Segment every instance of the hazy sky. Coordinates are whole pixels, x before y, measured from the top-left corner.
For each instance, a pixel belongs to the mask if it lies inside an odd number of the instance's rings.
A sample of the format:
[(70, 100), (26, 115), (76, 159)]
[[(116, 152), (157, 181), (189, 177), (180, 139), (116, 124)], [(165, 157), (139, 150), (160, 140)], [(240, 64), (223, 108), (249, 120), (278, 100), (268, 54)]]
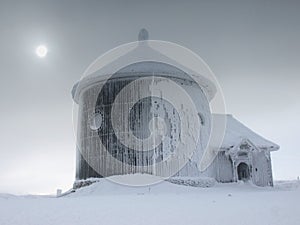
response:
[[(18, 193), (53, 193), (58, 188), (67, 189), (71, 187), (75, 176), (75, 141), (72, 122), (72, 101), (70, 91), (88, 65), (96, 58), (110, 49), (121, 44), (137, 40), (138, 31), (143, 27), (147, 28), (150, 34), (150, 38), (174, 42), (189, 48), (201, 56), (209, 65), (219, 80), (224, 92), (228, 112), (258, 133), (280, 145), (282, 149), (272, 154), (274, 179), (294, 179), (300, 175), (300, 149), (298, 144), (300, 119), (300, 1), (267, 1), (263, 0), (213, 1), (125, 1), (80, 1), (74, 0), (64, 1), (58, 0), (40, 1), (6, 1), (0, 0), (0, 113), (0, 192)], [(40, 44), (46, 44), (49, 49), (48, 57), (41, 59), (36, 56), (35, 49)]]

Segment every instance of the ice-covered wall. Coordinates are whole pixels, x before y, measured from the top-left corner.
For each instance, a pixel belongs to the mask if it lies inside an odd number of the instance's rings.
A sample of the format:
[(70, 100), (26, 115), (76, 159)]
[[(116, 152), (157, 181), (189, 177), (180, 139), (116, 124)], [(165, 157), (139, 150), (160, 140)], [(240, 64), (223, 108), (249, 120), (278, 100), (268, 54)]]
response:
[(252, 157), (252, 177), (253, 183), (254, 183), (259, 186), (273, 186), (272, 170), (271, 165), (271, 161), (270, 152), (268, 151), (262, 150), (260, 151), (254, 151)]
[[(90, 177), (132, 173), (146, 173), (159, 175), (170, 174), (170, 171), (179, 171), (176, 176), (196, 176), (200, 175), (197, 165), (208, 142), (211, 126), (211, 115), (208, 101), (206, 96), (197, 83), (192, 80), (182, 71), (170, 67), (168, 74), (168, 66), (164, 65), (164, 72), (155, 71), (151, 73), (128, 73), (128, 67), (113, 75), (109, 80), (104, 83), (100, 81), (90, 86), (83, 90), (79, 98), (79, 113), (77, 141), (78, 148), (77, 175), (77, 179), (84, 179)], [(176, 108), (165, 98), (163, 89), (161, 92), (161, 97), (151, 96), (142, 99), (137, 102), (133, 102), (137, 97), (142, 96), (149, 91), (149, 79), (141, 80), (138, 85), (132, 87), (125, 95), (118, 96), (122, 89), (137, 80), (137, 79), (148, 77), (157, 83), (164, 82), (174, 82), (185, 90), (188, 95), (192, 100), (197, 110), (197, 114), (192, 116), (192, 112), (185, 112), (185, 104), (182, 104), (181, 108)], [(170, 164), (166, 159), (175, 155), (176, 158), (177, 151), (188, 152), (186, 149), (177, 149), (178, 144), (181, 140), (181, 121), (180, 113), (190, 118), (191, 128), (196, 116), (199, 120), (201, 125), (199, 140), (191, 158), (173, 160)], [(151, 134), (151, 128), (156, 132), (162, 124), (166, 137), (152, 150), (148, 150), (144, 151), (143, 146), (138, 145), (130, 147), (126, 146), (120, 137), (130, 138), (132, 134), (139, 139), (147, 139)], [(149, 62), (142, 62), (143, 66), (156, 68), (159, 63)], [(112, 123), (112, 110), (117, 107), (117, 115)], [(159, 122), (154, 123), (149, 127), (153, 118), (160, 118)], [(156, 142), (156, 138), (147, 140), (150, 142)], [(171, 92), (176, 96), (176, 89)], [(186, 161), (185, 165), (182, 165), (181, 161)], [(137, 67), (133, 64), (133, 70)], [(128, 123), (128, 127), (123, 125)], [(133, 108), (129, 109), (133, 104)]]

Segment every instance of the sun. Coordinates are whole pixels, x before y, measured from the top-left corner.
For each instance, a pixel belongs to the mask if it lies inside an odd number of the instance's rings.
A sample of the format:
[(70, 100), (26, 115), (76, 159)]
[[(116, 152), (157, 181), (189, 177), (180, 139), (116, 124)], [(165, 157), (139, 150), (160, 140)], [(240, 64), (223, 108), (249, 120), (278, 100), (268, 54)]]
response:
[(47, 47), (45, 45), (41, 45), (36, 48), (36, 53), (38, 57), (43, 58), (47, 55), (48, 51)]

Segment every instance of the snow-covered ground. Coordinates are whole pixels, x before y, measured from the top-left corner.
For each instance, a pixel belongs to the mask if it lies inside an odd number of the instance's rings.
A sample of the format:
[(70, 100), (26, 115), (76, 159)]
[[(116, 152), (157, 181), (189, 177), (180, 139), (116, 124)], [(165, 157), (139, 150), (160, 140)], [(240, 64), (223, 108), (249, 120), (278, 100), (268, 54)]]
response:
[(171, 224), (198, 225), (202, 224), (209, 225), (259, 225), (287, 225), (291, 224), (296, 225), (300, 224), (300, 181), (291, 181), (277, 182), (273, 188), (259, 188), (247, 183), (217, 184), (213, 187), (205, 188), (183, 186), (165, 182), (148, 187), (130, 187), (116, 184), (107, 180), (103, 180), (86, 187), (82, 188), (73, 193), (63, 197), (39, 196), (16, 196), (4, 194), (0, 194), (0, 225), (7, 225), (82, 225), (117, 224), (128, 225), (159, 224), (166, 225)]

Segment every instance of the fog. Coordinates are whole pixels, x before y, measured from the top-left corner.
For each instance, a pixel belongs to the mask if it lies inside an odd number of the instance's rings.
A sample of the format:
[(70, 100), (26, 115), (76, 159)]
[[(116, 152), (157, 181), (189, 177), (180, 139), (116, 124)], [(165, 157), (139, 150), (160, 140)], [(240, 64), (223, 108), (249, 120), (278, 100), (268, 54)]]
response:
[[(75, 82), (79, 80), (84, 70), (100, 55), (121, 44), (137, 40), (138, 31), (144, 27), (148, 29), (151, 39), (170, 41), (185, 46), (200, 55), (212, 69), (219, 81), (225, 96), (227, 111), (259, 134), (281, 146), (279, 151), (272, 153), (274, 179), (296, 179), (300, 174), (300, 153), (298, 148), (300, 117), (300, 41), (300, 1), (260, 1), (139, 1), (62, 1), (6, 1), (0, 0), (0, 107), (1, 112), (0, 123), (0, 192), (21, 194), (32, 193), (54, 193), (57, 188), (69, 189), (75, 178), (75, 140), (72, 121), (72, 106), (71, 89)], [(46, 58), (38, 58), (34, 51), (39, 44), (45, 44), (49, 51)]]

